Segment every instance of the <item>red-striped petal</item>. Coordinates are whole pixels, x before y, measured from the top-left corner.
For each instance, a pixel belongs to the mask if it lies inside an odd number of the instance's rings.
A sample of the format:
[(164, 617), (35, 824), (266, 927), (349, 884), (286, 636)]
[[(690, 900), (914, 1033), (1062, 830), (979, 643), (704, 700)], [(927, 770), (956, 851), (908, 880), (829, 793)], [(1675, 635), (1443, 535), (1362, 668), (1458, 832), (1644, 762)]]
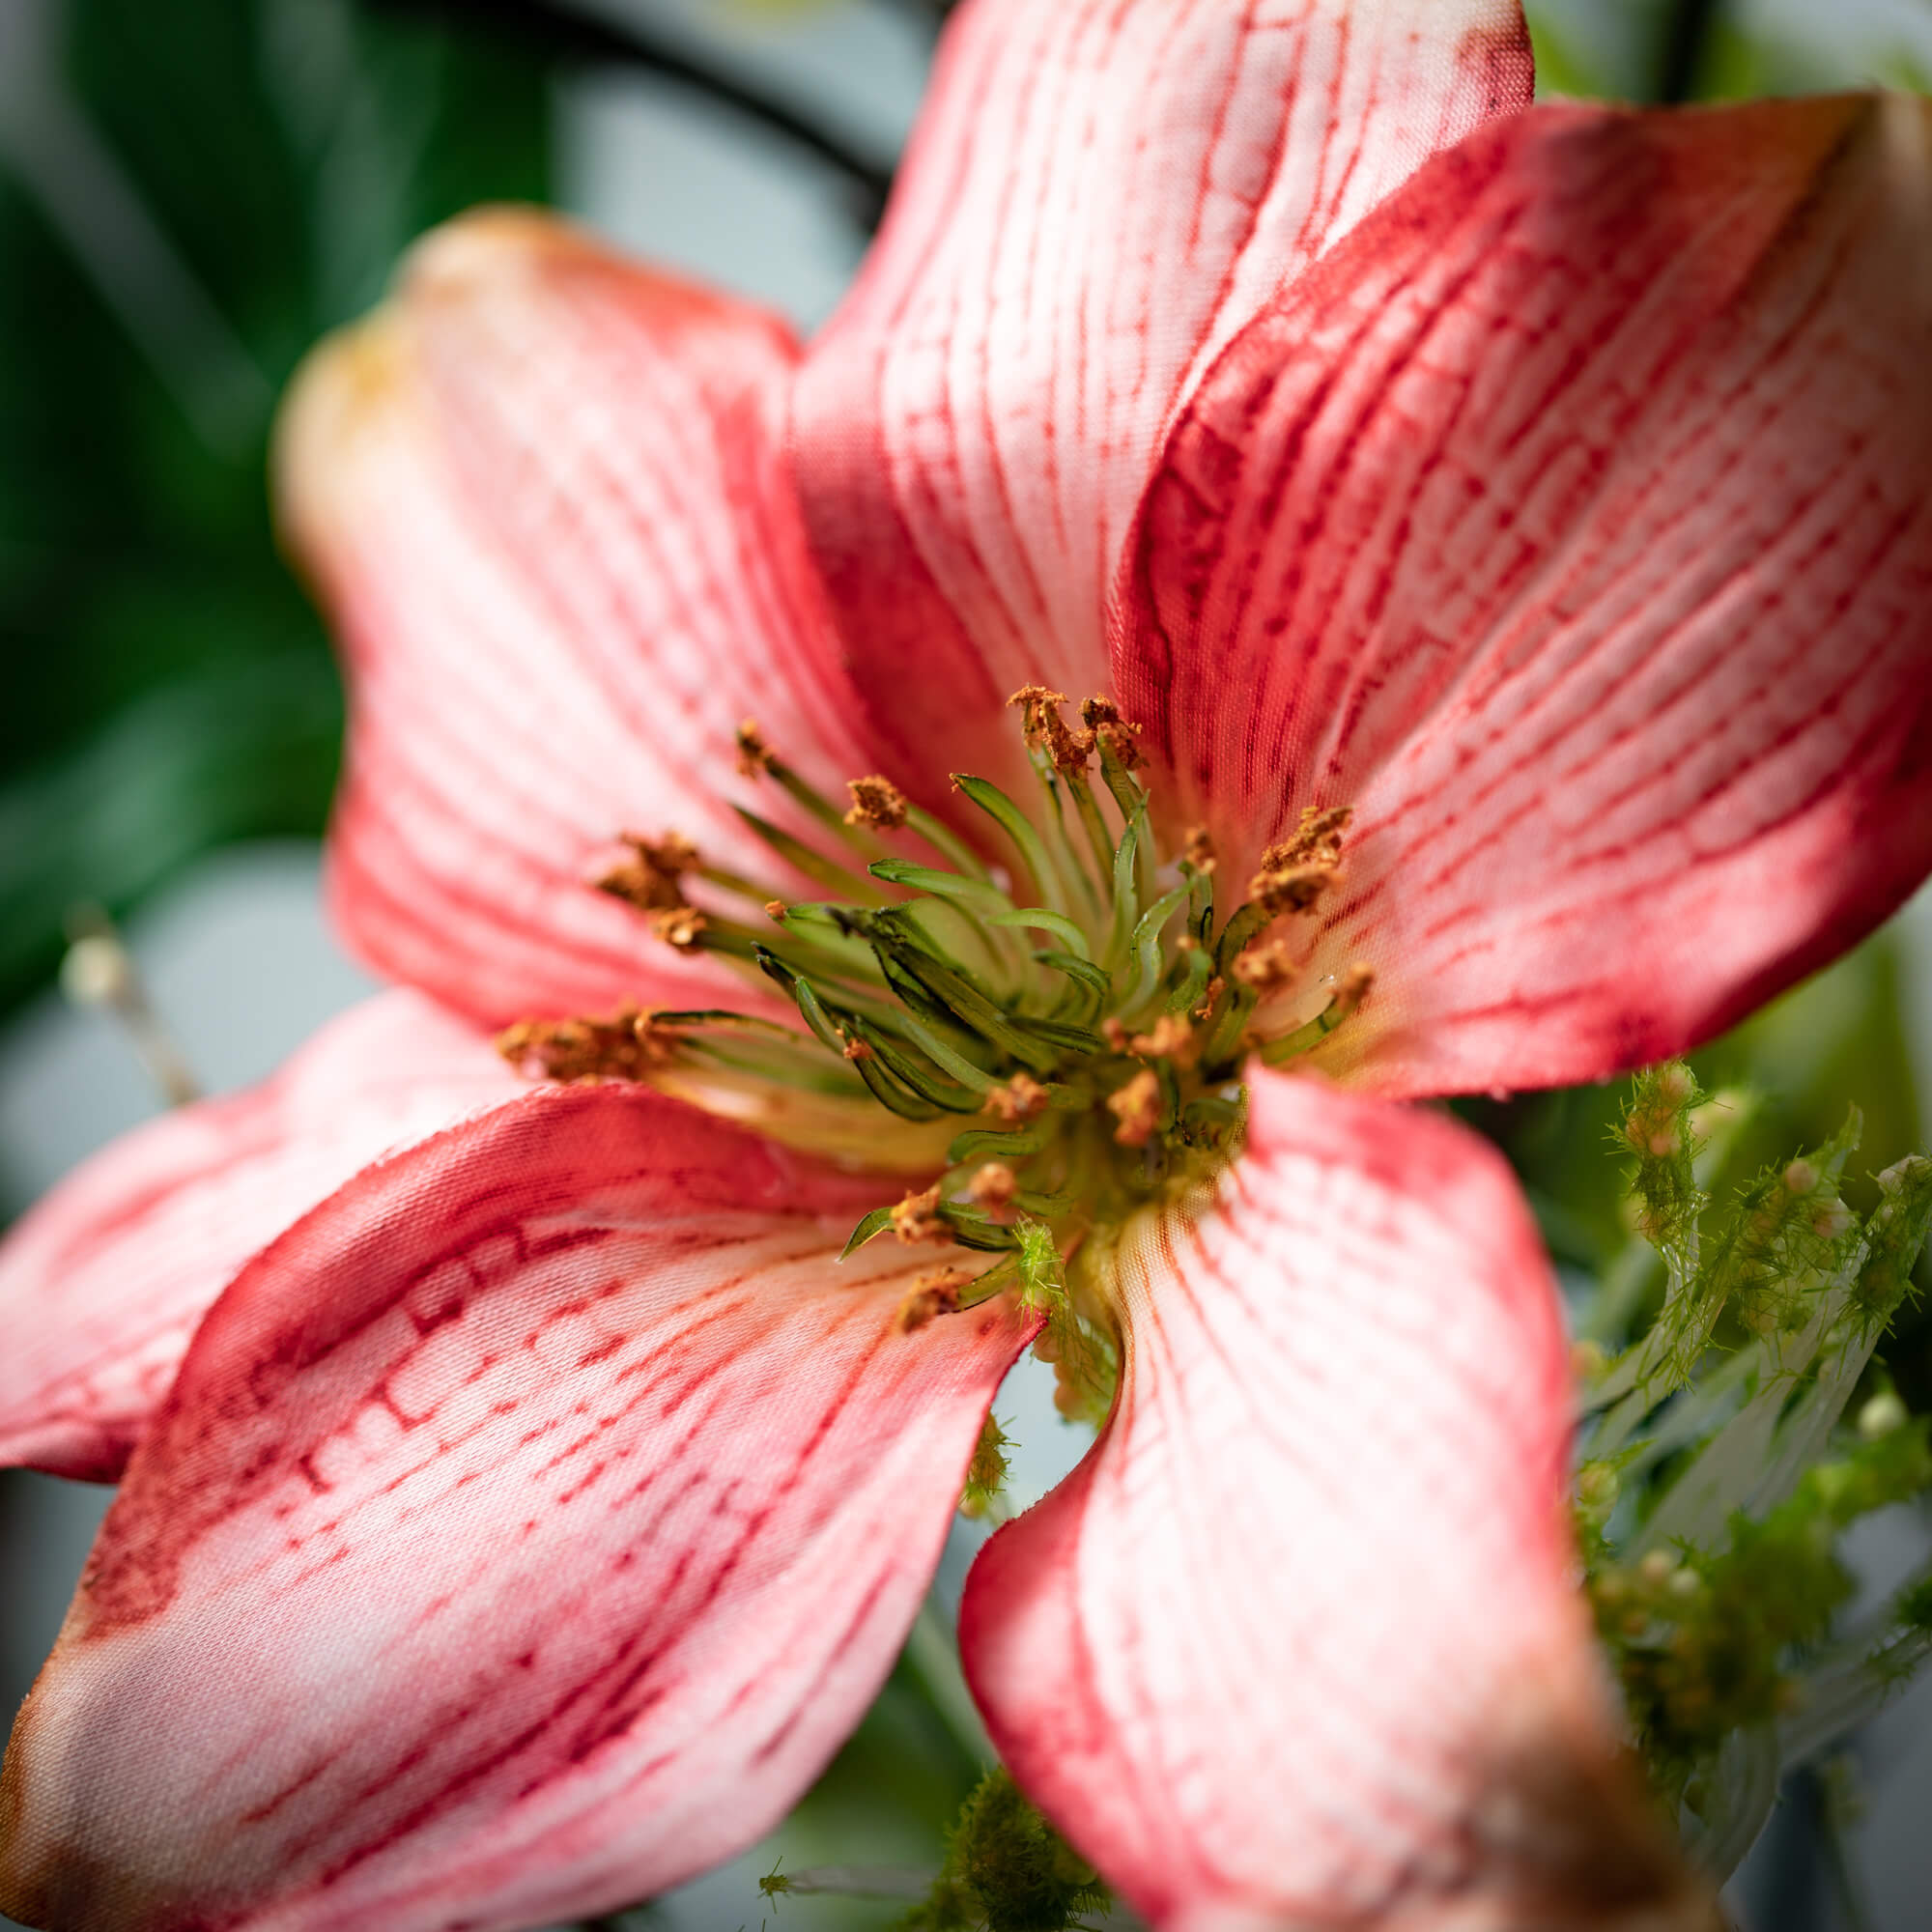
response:
[(0, 1804), (0, 1908), (58, 1932), (177, 1932), (212, 1924), (290, 1932), (483, 1932), (578, 1918), (669, 1887), (759, 1836), (813, 1776), (876, 1690), (925, 1590), (989, 1398), (1030, 1329), (1005, 1302), (899, 1332), (894, 1314), (922, 1257), (895, 1246), (835, 1262), (863, 1192), (645, 1090), (604, 1086), (537, 1091), (362, 1175), (244, 1270), (202, 1327), (163, 1414), (133, 1458), (56, 1650), (14, 1729)]
[(79, 1478), (117, 1481), (132, 1446), (167, 1390), (197, 1323), (242, 1264), (369, 1162), (523, 1088), (478, 1033), (412, 992), (378, 996), (323, 1030), (272, 1079), (246, 1093), (184, 1108), (126, 1135), (81, 1167), (24, 1216), (0, 1251), (0, 1322), (10, 1339), (0, 1357), (0, 1461)]
[(965, 1667), (997, 1745), (1024, 1787), (1154, 1926), (1657, 1927), (1702, 1923), (1634, 1797), (1634, 1774), (1620, 1762), (1563, 1517), (1570, 1400), (1554, 1283), (1517, 1187), (1495, 1154), (1452, 1122), (1267, 1073), (1254, 1083), (1247, 1147), (1211, 1199), (1129, 1224), (1112, 1264), (1126, 1343), (1119, 1403), (1104, 1435), (1067, 1483), (991, 1541), (969, 1578), (960, 1630)]
[(770, 872), (772, 864), (727, 805), (732, 797), (791, 816), (734, 776), (733, 731), (750, 714), (789, 760), (839, 795), (840, 779), (870, 769), (808, 674), (831, 653), (807, 649), (823, 621), (773, 432), (798, 349), (785, 327), (761, 312), (627, 265), (541, 215), (497, 213), (464, 218), (418, 246), (390, 305), (313, 357), (287, 410), (278, 451), (284, 521), (336, 624), (349, 670), (352, 711), (346, 773), (330, 842), (330, 895), (347, 936), (372, 963), (492, 1025), (530, 1013), (597, 1012), (632, 996), (674, 1006), (709, 1005), (741, 982), (658, 944), (644, 920), (588, 887), (620, 832), (680, 830), (726, 867)]
[(1379, 974), (1370, 1007), (1330, 1041), (1331, 1066), (1395, 1094), (1581, 1081), (1685, 1049), (1855, 941), (1932, 867), (1932, 107), (1856, 97), (1661, 116), (1552, 107), (1479, 134), (1425, 170), (1231, 348), (1173, 435), (1137, 546), (1122, 694), (1178, 769), (1182, 810), (1213, 819), (1235, 874), (1301, 804), (1353, 804), (1349, 889), (1315, 963), (1318, 976), (1361, 959)]
[(1119, 554), (1170, 412), (1198, 373), (1256, 309), (1441, 146), (1530, 98), (1530, 51), (1516, 0), (974, 0), (954, 16), (886, 226), (849, 299), (808, 355), (794, 409), (798, 484), (868, 716), (910, 782), (963, 761), (997, 774), (1015, 747), (998, 708), (1018, 685), (1037, 677), (1077, 696), (1108, 685), (1104, 611)]

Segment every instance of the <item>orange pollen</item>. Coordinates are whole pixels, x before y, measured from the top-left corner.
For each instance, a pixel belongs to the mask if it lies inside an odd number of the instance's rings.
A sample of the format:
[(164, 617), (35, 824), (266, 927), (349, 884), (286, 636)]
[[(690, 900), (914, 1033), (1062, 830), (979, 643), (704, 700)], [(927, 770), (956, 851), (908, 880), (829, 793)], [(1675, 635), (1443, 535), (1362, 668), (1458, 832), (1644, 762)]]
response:
[(1056, 768), (1069, 778), (1085, 772), (1095, 742), (1093, 731), (1073, 732), (1063, 720), (1059, 708), (1067, 701), (1065, 695), (1037, 684), (1029, 684), (1010, 696), (1008, 704), (1024, 706), (1027, 734), (1043, 742)]
[(640, 1081), (675, 1057), (677, 1037), (657, 1028), (651, 1016), (628, 1006), (607, 1018), (575, 1018), (558, 1021), (522, 1021), (504, 1030), (496, 1039), (497, 1050), (514, 1068), (527, 1076), (566, 1082), (604, 1079)]
[(1047, 1090), (1023, 1071), (1016, 1073), (1006, 1086), (993, 1088), (987, 1094), (986, 1107), (1006, 1123), (1018, 1124), (1034, 1120), (1046, 1111), (1050, 1098)]
[(917, 1277), (897, 1309), (895, 1324), (900, 1333), (916, 1332), (937, 1317), (957, 1312), (961, 1290), (974, 1278), (964, 1269), (946, 1268)]
[(919, 1193), (907, 1193), (891, 1211), (891, 1224), (898, 1239), (909, 1244), (930, 1239), (951, 1237), (946, 1224), (934, 1216), (942, 1194), (937, 1185)]
[(738, 753), (737, 768), (740, 776), (752, 779), (771, 770), (776, 761), (756, 721), (749, 718), (742, 722), (735, 735)]
[(655, 922), (655, 932), (661, 940), (676, 949), (683, 950), (695, 947), (709, 923), (702, 913), (687, 906), (661, 913)]
[(976, 1204), (990, 1212), (999, 1212), (1010, 1207), (1019, 1190), (1018, 1179), (1011, 1168), (1001, 1162), (988, 1162), (981, 1166), (973, 1177), (969, 1184), (969, 1195)]
[(861, 1037), (852, 1037), (847, 1038), (842, 1050), (844, 1058), (849, 1062), (856, 1063), (873, 1060), (876, 1056), (872, 1046)]
[(909, 810), (908, 800), (891, 781), (881, 776), (873, 775), (848, 781), (848, 788), (853, 800), (852, 808), (843, 815), (847, 825), (863, 825), (877, 830), (898, 830), (906, 824)]
[(1217, 864), (1216, 850), (1210, 835), (1205, 826), (1194, 826), (1183, 834), (1183, 857), (1196, 872), (1206, 875), (1213, 873)]
[(1292, 985), (1303, 970), (1285, 942), (1275, 942), (1263, 947), (1253, 948), (1238, 955), (1231, 969), (1237, 981), (1264, 999)]
[(673, 832), (655, 841), (639, 834), (624, 833), (622, 842), (632, 848), (634, 857), (597, 880), (597, 889), (646, 912), (674, 909), (685, 904), (679, 879), (698, 863), (698, 853), (689, 840)]
[(1198, 1056), (1199, 1050), (1192, 1026), (1177, 1014), (1163, 1014), (1157, 1020), (1151, 1033), (1132, 1037), (1128, 1043), (1130, 1051), (1138, 1057), (1170, 1059), (1181, 1066), (1190, 1065)]
[(1265, 867), (1251, 880), (1250, 896), (1273, 917), (1309, 912), (1342, 876), (1339, 867), (1329, 860), (1310, 860)]
[(1119, 1121), (1113, 1138), (1122, 1146), (1137, 1148), (1146, 1146), (1158, 1128), (1162, 1107), (1160, 1083), (1152, 1070), (1144, 1068), (1122, 1087), (1108, 1097), (1106, 1105)]
[(1097, 696), (1084, 701), (1082, 707), (1083, 721), (1097, 741), (1109, 751), (1124, 771), (1131, 772), (1141, 767), (1146, 761), (1134, 738), (1143, 727), (1124, 719), (1112, 701)]

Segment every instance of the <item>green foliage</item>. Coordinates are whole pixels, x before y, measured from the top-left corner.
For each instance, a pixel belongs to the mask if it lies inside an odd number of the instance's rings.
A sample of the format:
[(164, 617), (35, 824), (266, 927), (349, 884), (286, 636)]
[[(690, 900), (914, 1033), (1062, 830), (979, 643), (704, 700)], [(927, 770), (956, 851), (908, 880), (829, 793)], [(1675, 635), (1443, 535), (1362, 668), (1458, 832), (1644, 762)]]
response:
[[(335, 775), (340, 695), (323, 630), (275, 552), (265, 481), (274, 396), (314, 338), (379, 297), (399, 251), (417, 232), (478, 199), (543, 199), (548, 179), (548, 76), (481, 37), (373, 14), (353, 0), (90, 0), (44, 13), (63, 26), (0, 150), (0, 637), (16, 728), (0, 737), (0, 1010), (31, 989), (57, 964), (68, 907), (91, 899), (121, 913), (212, 845), (241, 837), (319, 833)], [(52, 195), (42, 172), (78, 140), (97, 161)], [(125, 246), (127, 206), (154, 246)]]
[(1082, 1923), (1082, 1914), (1106, 1912), (1112, 1900), (1094, 1869), (1073, 1851), (1019, 1791), (1004, 1768), (988, 1772), (966, 1804), (949, 1839), (945, 1863), (927, 1897), (899, 1921), (898, 1932), (1064, 1932)]
[[(1824, 1751), (1924, 1661), (1932, 1586), (1913, 1585), (1861, 1630), (1839, 1629), (1855, 1586), (1841, 1553), (1844, 1531), (1875, 1511), (1932, 1492), (1928, 1428), (1871, 1369), (1872, 1353), (1902, 1304), (1932, 1219), (1932, 1160), (1908, 1155), (1875, 1178), (1876, 1207), (1862, 1216), (1844, 1198), (1861, 1115), (1808, 1151), (1768, 1166), (1718, 1208), (1710, 1202), (1698, 1086), (1677, 1063), (1638, 1077), (1617, 1140), (1627, 1154), (1631, 1223), (1662, 1259), (1666, 1290), (1649, 1327), (1590, 1378), (1575, 1501), (1598, 1630), (1617, 1670), (1652, 1780), (1719, 1877), (1748, 1846), (1776, 1789), (1778, 1767)], [(1842, 1420), (1860, 1388), (1869, 1390), (1852, 1428)]]

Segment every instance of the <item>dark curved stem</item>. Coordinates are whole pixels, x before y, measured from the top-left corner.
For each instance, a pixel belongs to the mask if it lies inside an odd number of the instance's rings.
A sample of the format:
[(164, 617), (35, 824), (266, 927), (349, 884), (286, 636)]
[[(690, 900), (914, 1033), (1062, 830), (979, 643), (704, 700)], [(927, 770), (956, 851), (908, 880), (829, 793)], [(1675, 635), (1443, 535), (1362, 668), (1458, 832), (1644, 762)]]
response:
[(1691, 98), (1711, 37), (1721, 10), (1721, 0), (1676, 0), (1667, 22), (1659, 74), (1657, 99), (1663, 103), (1681, 103)]
[(868, 230), (876, 227), (892, 184), (892, 169), (855, 151), (841, 134), (801, 112), (779, 96), (663, 40), (642, 23), (629, 20), (621, 27), (587, 14), (540, 4), (540, 0), (364, 0), (375, 11), (436, 18), (454, 31), (485, 29), (554, 64), (570, 66), (626, 66), (642, 70), (697, 91), (780, 135), (836, 170), (846, 183), (855, 217)]

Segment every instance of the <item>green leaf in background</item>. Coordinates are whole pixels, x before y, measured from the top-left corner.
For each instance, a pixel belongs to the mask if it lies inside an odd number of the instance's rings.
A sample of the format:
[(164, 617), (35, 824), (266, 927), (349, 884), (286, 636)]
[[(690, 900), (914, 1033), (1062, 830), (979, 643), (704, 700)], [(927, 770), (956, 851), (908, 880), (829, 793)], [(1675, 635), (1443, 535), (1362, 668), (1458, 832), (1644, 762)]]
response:
[(347, 0), (7, 0), (0, 159), (0, 648), (13, 724), (0, 740), (0, 1011), (35, 988), (58, 962), (66, 908), (87, 899), (123, 911), (216, 842), (322, 829), (335, 766), (341, 703), (322, 628), (274, 550), (266, 492), (267, 442), (273, 398), (316, 336), (375, 300), (402, 248), (422, 229), (480, 199), (545, 199), (549, 185), (549, 85), (542, 67), (418, 19), (377, 17)]

